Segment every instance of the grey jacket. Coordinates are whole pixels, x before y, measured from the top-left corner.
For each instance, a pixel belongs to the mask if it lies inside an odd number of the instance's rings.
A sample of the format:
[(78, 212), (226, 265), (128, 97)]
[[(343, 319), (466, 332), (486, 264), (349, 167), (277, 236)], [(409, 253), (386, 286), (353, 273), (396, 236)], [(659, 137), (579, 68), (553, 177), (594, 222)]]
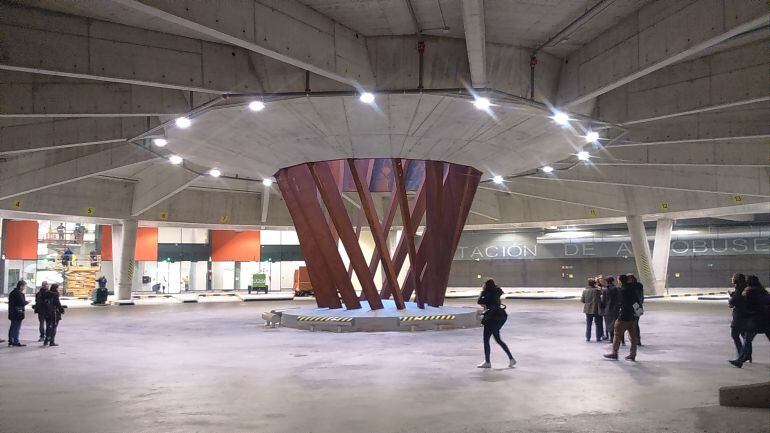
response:
[(583, 310), (585, 314), (602, 314), (601, 307), (601, 289), (594, 287), (588, 287), (584, 289), (581, 297), (581, 301), (584, 305)]

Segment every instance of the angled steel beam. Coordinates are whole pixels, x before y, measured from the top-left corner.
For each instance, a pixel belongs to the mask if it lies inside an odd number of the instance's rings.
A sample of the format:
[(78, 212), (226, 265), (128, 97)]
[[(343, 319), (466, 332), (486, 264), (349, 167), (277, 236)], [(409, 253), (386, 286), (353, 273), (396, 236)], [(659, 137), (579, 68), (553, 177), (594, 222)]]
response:
[[(407, 246), (408, 255), (410, 260), (410, 268), (414, 269), (417, 257), (414, 240), (415, 228), (410, 215), (408, 199), (406, 193), (404, 170), (401, 159), (391, 159), (394, 170), (394, 181), (399, 202), (399, 207), (401, 211), (401, 216), (404, 229), (402, 235), (402, 239), (404, 239)], [(424, 308), (424, 301), (422, 295), (420, 275), (415, 274), (415, 284), (417, 296), (417, 303), (420, 308)]]

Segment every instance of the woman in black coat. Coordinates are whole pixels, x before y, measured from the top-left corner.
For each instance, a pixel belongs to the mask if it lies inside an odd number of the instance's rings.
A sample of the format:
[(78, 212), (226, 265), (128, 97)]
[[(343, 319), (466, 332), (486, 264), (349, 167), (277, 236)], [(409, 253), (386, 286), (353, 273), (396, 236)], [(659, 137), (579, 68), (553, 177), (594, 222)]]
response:
[(482, 322), (484, 329), (483, 337), (485, 361), (477, 366), (480, 368), (491, 368), (490, 355), (491, 350), (490, 343), (490, 339), (493, 335), (495, 340), (501, 347), (509, 358), (509, 367), (513, 367), (516, 363), (515, 359), (512, 355), (508, 347), (502, 340), (500, 336), (500, 330), (507, 319), (507, 314), (504, 307), (501, 303), (500, 298), (503, 293), (502, 289), (496, 285), (492, 279), (487, 280), (479, 297), (477, 303), (485, 307)]
[(21, 325), (25, 317), (25, 307), (29, 302), (25, 299), (24, 291), (26, 288), (26, 282), (23, 280), (18, 281), (16, 286), (10, 293), (8, 297), (8, 317), (11, 322), (8, 335), (8, 345), (11, 347), (22, 347), (27, 345), (20, 343), (19, 336)]
[(741, 353), (737, 359), (728, 361), (734, 366), (741, 368), (743, 363), (751, 360), (752, 354), (752, 341), (757, 334), (764, 333), (770, 341), (770, 315), (768, 301), (770, 295), (754, 274), (747, 277), (747, 286), (742, 295), (745, 299), (745, 339)]
[(743, 291), (747, 287), (746, 278), (744, 274), (737, 273), (733, 275), (732, 280), (735, 290), (730, 295), (728, 303), (732, 310), (731, 335), (737, 351), (738, 357), (741, 355), (743, 347), (742, 336), (745, 335), (746, 307), (746, 299), (743, 295)]
[(53, 284), (43, 298), (43, 305), (46, 322), (46, 333), (44, 342), (44, 346), (59, 346), (55, 342), (55, 338), (59, 321), (61, 320), (61, 316), (64, 312), (64, 308), (61, 306), (58, 290), (59, 284)]

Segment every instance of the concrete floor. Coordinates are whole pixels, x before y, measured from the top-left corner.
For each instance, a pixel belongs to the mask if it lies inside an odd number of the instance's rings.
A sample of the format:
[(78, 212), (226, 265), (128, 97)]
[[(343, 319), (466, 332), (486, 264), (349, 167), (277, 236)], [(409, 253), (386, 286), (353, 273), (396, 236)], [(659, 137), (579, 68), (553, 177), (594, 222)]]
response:
[[(765, 337), (757, 337), (754, 362), (738, 370), (725, 362), (734, 355), (729, 335), (729, 309), (722, 303), (649, 302), (642, 321), (643, 343), (637, 363), (602, 361), (608, 345), (583, 341), (584, 319), (577, 301), (508, 301), (510, 319), (502, 333), (520, 363), (513, 369), (478, 370), (474, 366), (481, 361), (481, 329), (411, 333), (336, 334), (264, 328), (258, 313), (293, 303), (287, 302), (218, 303), (70, 309), (61, 323), (58, 348), (41, 348), (31, 341), (36, 335), (34, 316), (25, 321), (21, 337), (31, 346), (14, 349), (0, 347), (0, 431), (73, 432), (151, 431), (376, 432), (634, 431), (770, 431), (770, 411), (718, 407), (718, 387), (769, 380), (770, 351)], [(493, 365), (503, 367), (505, 358), (499, 348), (493, 345)], [(469, 305), (469, 300), (456, 300), (451, 305)]]

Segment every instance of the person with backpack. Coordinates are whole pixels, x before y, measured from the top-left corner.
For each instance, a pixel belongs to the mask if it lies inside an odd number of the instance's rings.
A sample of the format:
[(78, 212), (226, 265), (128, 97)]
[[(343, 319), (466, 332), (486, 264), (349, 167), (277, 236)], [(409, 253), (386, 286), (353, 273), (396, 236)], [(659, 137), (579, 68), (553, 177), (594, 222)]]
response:
[(9, 347), (22, 347), (27, 345), (21, 344), (19, 339), (20, 329), (25, 316), (25, 306), (29, 303), (26, 299), (24, 294), (27, 284), (24, 280), (19, 280), (13, 290), (9, 293), (8, 300), (8, 317), (11, 322), (8, 335), (8, 343)]
[(35, 303), (33, 306), (33, 310), (38, 317), (39, 323), (39, 342), (43, 342), (45, 338), (46, 326), (45, 317), (43, 309), (43, 298), (45, 294), (49, 289), (49, 285), (47, 281), (43, 281), (41, 285), (40, 290), (36, 293), (35, 298)]
[(55, 341), (55, 337), (57, 332), (58, 324), (61, 319), (61, 315), (64, 313), (64, 309), (60, 302), (58, 290), (59, 284), (53, 284), (43, 298), (43, 307), (47, 326), (45, 335), (44, 346), (50, 346), (48, 347), (59, 346)]
[(637, 334), (635, 331), (638, 319), (643, 313), (643, 308), (638, 296), (638, 292), (643, 290), (642, 285), (627, 275), (621, 275), (619, 278), (621, 285), (619, 293), (620, 309), (618, 318), (615, 323), (613, 346), (612, 353), (604, 355), (604, 358), (617, 360), (619, 347), (625, 332), (628, 331), (631, 341), (630, 354), (625, 358), (626, 360), (635, 361), (638, 343)]
[(505, 308), (500, 299), (503, 293), (502, 289), (495, 284), (494, 280), (490, 279), (485, 282), (482, 292), (478, 299), (477, 303), (485, 308), (482, 319), (482, 324), (484, 328), (483, 337), (485, 361), (477, 366), (479, 368), (491, 368), (491, 364), (490, 357), (491, 353), (490, 338), (494, 337), (496, 342), (504, 351), (509, 359), (509, 367), (512, 368), (517, 362), (511, 353), (507, 345), (502, 340), (500, 336), (500, 331), (507, 320), (507, 315)]

